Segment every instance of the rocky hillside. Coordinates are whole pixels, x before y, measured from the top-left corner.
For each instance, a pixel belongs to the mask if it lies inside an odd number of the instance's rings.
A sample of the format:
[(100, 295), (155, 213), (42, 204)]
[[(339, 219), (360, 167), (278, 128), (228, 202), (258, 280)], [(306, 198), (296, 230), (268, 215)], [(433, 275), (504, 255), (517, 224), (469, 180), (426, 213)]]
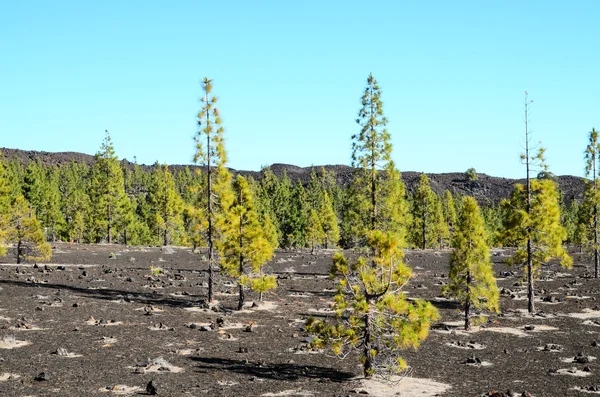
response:
[[(477, 181), (467, 181), (462, 173), (442, 173), (440, 174), (428, 174), (432, 188), (436, 193), (441, 194), (448, 188), (453, 194), (470, 195), (476, 197), (481, 204), (496, 203), (509, 196), (515, 183), (521, 183), (525, 181), (491, 176), (479, 173)], [(25, 164), (38, 159), (45, 165), (59, 165), (73, 161), (90, 165), (94, 163), (94, 156), (75, 152), (61, 152), (27, 151), (16, 149), (0, 148), (5, 159), (9, 160), (14, 158), (18, 159)], [(584, 189), (584, 182), (583, 178), (571, 176), (558, 176), (556, 179), (566, 202), (570, 203), (571, 199), (582, 197)], [(290, 179), (294, 182), (301, 180), (304, 184), (308, 181), (312, 167), (301, 167), (285, 164), (274, 164), (270, 167), (274, 174), (280, 177), (285, 171)], [(325, 165), (324, 168), (328, 171), (334, 171), (339, 184), (345, 186), (349, 183), (352, 177), (353, 170), (350, 166), (342, 165)], [(408, 188), (411, 192), (418, 182), (419, 172), (403, 172), (402, 177)], [(257, 179), (261, 179), (261, 173), (255, 171), (231, 170), (237, 173)], [(124, 167), (133, 167), (133, 163), (125, 159), (121, 161)], [(171, 169), (180, 169), (186, 167), (185, 165), (171, 165)], [(141, 166), (146, 169), (152, 166)], [(193, 169), (197, 166), (188, 166)], [(322, 166), (316, 166), (319, 170)]]

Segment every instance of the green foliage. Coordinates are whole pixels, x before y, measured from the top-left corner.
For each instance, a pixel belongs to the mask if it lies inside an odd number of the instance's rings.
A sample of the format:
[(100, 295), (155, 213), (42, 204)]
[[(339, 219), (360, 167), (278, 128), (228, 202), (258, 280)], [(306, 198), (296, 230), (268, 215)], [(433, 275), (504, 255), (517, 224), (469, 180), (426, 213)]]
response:
[(85, 234), (86, 227), (85, 220), (89, 215), (91, 202), (88, 193), (88, 183), (86, 177), (89, 171), (85, 165), (76, 163), (72, 161), (65, 165), (61, 166), (58, 170), (58, 183), (60, 195), (60, 210), (63, 218), (62, 227), (60, 234), (60, 238), (66, 241), (73, 242), (82, 242)]
[(34, 209), (36, 214), (36, 218), (40, 220), (47, 234), (48, 238), (54, 241), (63, 221), (60, 210), (60, 195), (58, 183), (58, 175), (54, 167), (43, 167), (37, 159), (35, 162), (30, 162), (26, 168), (22, 188), (23, 194), (26, 200), (31, 204)]
[(454, 235), (453, 251), (450, 260), (449, 283), (443, 288), (444, 292), (456, 298), (465, 308), (465, 329), (470, 329), (470, 307), (480, 310), (484, 309), (498, 312), (499, 293), (490, 260), (490, 249), (486, 240), (488, 240), (480, 210), (475, 199), (471, 197), (464, 197), (462, 209)]
[(469, 182), (473, 182), (478, 180), (478, 176), (476, 171), (475, 168), (470, 167), (465, 173), (465, 180)]
[(17, 263), (21, 263), (23, 260), (34, 261), (48, 261), (51, 257), (51, 246), (46, 242), (42, 226), (35, 216), (34, 210), (30, 206), (21, 194), (14, 199), (11, 208), (8, 222), (7, 237), (7, 242), (15, 245), (17, 253)]
[(436, 217), (436, 196), (430, 187), (429, 179), (426, 174), (421, 174), (420, 178), (413, 197), (413, 203), (411, 211), (412, 215), (412, 220), (411, 237), (414, 245), (423, 249), (433, 247), (436, 241), (435, 231), (437, 222)]
[(501, 205), (504, 213), (503, 224), (503, 241), (517, 248), (513, 257), (507, 263), (517, 265), (527, 265), (527, 241), (531, 241), (532, 251), (532, 270), (534, 279), (538, 277), (541, 266), (553, 258), (560, 260), (561, 264), (566, 267), (571, 267), (572, 259), (564, 249), (562, 243), (567, 239), (566, 231), (560, 222), (559, 198), (555, 183), (551, 179), (531, 180), (531, 204), (529, 214), (527, 210), (527, 196), (525, 187), (517, 183), (510, 199), (504, 200)]
[(591, 237), (592, 245), (592, 249), (594, 253), (595, 271), (595, 277), (598, 278), (600, 270), (600, 243), (598, 219), (600, 202), (600, 190), (598, 186), (599, 182), (598, 177), (598, 162), (600, 158), (600, 143), (598, 140), (598, 133), (594, 128), (589, 134), (589, 142), (585, 152), (586, 168), (586, 177), (591, 177), (591, 182), (588, 183), (584, 197), (584, 206), (588, 210), (589, 216), (589, 230)]
[(341, 252), (334, 255), (331, 275), (339, 278), (334, 310), (337, 316), (329, 321), (310, 318), (307, 324), (307, 331), (315, 335), (313, 346), (319, 348), (330, 346), (335, 354), (341, 357), (347, 355), (349, 351), (360, 350), (362, 357), (364, 375), (370, 377), (375, 371), (386, 371), (394, 373), (404, 370), (406, 365), (399, 355), (400, 349), (418, 347), (421, 341), (427, 337), (431, 322), (438, 318), (438, 313), (431, 303), (418, 299), (409, 301), (402, 290), (411, 276), (411, 270), (403, 261), (403, 253), (400, 240), (392, 232), (373, 231), (368, 234), (368, 246), (373, 254), (371, 258), (361, 257), (351, 264)]
[(449, 230), (452, 231), (457, 221), (457, 214), (456, 209), (454, 203), (454, 199), (452, 194), (449, 190), (445, 190), (444, 195), (442, 202), (442, 210), (444, 218)]
[(324, 247), (327, 249), (330, 245), (336, 246), (338, 242), (340, 237), (340, 233), (338, 224), (338, 220), (328, 193), (325, 190), (323, 200), (318, 216), (321, 222), (324, 235)]
[(380, 89), (371, 74), (368, 79), (357, 122), (361, 127), (360, 133), (353, 136), (352, 165), (359, 168), (346, 196), (346, 207), (343, 212), (342, 231), (346, 242), (364, 239), (370, 256), (361, 256), (351, 264), (344, 255), (338, 252), (333, 257), (331, 276), (338, 278), (338, 292), (335, 298), (335, 318), (322, 320), (309, 319), (306, 325), (307, 331), (315, 335), (313, 346), (319, 348), (330, 346), (335, 355), (343, 357), (355, 350), (360, 350), (364, 376), (371, 377), (376, 371), (401, 372), (407, 365), (399, 355), (399, 350), (408, 347), (416, 348), (428, 334), (431, 322), (438, 318), (438, 313), (431, 303), (420, 300), (409, 301), (402, 290), (411, 277), (411, 269), (403, 263), (407, 216), (404, 186), (391, 159), (390, 135), (385, 128), (387, 121), (383, 115)]
[(181, 216), (184, 204), (176, 189), (173, 177), (169, 170), (167, 165), (157, 166), (152, 174), (152, 178), (151, 189), (148, 195), (153, 214), (151, 223), (158, 236), (162, 236), (161, 241), (163, 245), (170, 245), (174, 240), (176, 244), (181, 244), (183, 235), (182, 233), (183, 225)]
[(319, 215), (315, 209), (311, 209), (307, 221), (306, 228), (305, 232), (308, 245), (311, 249), (311, 253), (314, 253), (315, 248), (319, 246), (325, 239), (326, 235), (321, 222)]
[[(273, 257), (274, 249), (269, 240), (265, 237), (262, 226), (259, 221), (259, 215), (254, 206), (254, 199), (250, 186), (244, 177), (238, 175), (233, 185), (234, 199), (219, 219), (219, 227), (222, 232), (222, 237), (219, 241), (220, 262), (222, 270), (239, 282), (239, 300), (238, 309), (242, 308), (245, 300), (243, 286), (248, 284), (251, 288), (254, 284), (261, 290), (257, 292), (265, 292), (266, 280), (261, 281), (254, 277), (262, 277), (261, 268)], [(245, 281), (248, 273), (252, 274), (252, 281)]]
[(196, 221), (195, 236), (203, 235), (202, 239), (208, 243), (208, 268), (209, 272), (208, 289), (208, 301), (212, 300), (214, 283), (213, 268), (216, 257), (214, 248), (222, 233), (217, 224), (217, 218), (222, 215), (233, 199), (231, 188), (231, 176), (226, 167), (227, 159), (224, 143), (224, 130), (217, 105), (217, 96), (211, 96), (212, 90), (212, 80), (205, 78), (202, 84), (205, 95), (201, 100), (202, 108), (198, 114), (198, 124), (199, 130), (195, 136), (196, 150), (193, 160), (204, 167), (206, 171), (206, 183), (203, 189), (198, 189), (198, 194), (205, 195), (206, 201), (199, 199), (198, 203), (207, 205), (195, 212), (195, 216), (202, 216), (204, 221)]
[(116, 230), (126, 216), (130, 206), (129, 200), (125, 192), (124, 187), (123, 173), (113, 147), (110, 136), (106, 130), (106, 135), (99, 152), (95, 155), (96, 161), (90, 172), (90, 191), (91, 209), (89, 221), (89, 225), (91, 237), (95, 242), (99, 242), (105, 239), (108, 243), (112, 243), (115, 236), (117, 235)]
[(6, 165), (4, 159), (0, 156), (0, 256), (4, 256), (6, 253), (6, 247), (8, 243), (8, 235), (7, 235), (11, 202), (10, 195), (11, 191), (7, 174)]

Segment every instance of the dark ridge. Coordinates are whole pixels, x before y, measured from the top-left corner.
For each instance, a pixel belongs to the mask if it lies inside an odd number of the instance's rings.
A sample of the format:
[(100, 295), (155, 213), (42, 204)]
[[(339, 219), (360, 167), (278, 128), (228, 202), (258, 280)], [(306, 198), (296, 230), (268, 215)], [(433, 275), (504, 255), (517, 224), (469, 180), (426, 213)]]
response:
[[(467, 181), (463, 172), (452, 173), (428, 174), (432, 190), (441, 195), (446, 189), (454, 194), (474, 196), (482, 205), (496, 204), (510, 195), (515, 183), (524, 183), (525, 179), (513, 179), (489, 176), (479, 172), (477, 181)], [(31, 161), (39, 160), (43, 165), (62, 165), (72, 161), (91, 165), (95, 163), (94, 156), (82, 153), (72, 152), (61, 152), (27, 151), (18, 149), (0, 148), (6, 160), (17, 159), (25, 165)], [(354, 169), (346, 165), (331, 165), (308, 167), (300, 167), (286, 164), (276, 163), (269, 167), (277, 177), (281, 177), (285, 172), (294, 184), (299, 180), (305, 185), (308, 181), (313, 167), (317, 172), (322, 168), (329, 172), (335, 172), (337, 183), (346, 187), (352, 179)], [(566, 175), (568, 176), (556, 176), (556, 181), (567, 205), (574, 199), (582, 200), (585, 185), (584, 178)], [(409, 191), (413, 191), (418, 182), (420, 172), (402, 172), (402, 178)], [(262, 176), (262, 172), (231, 169), (234, 173), (260, 180)], [(179, 171), (188, 167), (192, 170), (203, 167), (193, 165), (168, 165), (174, 171)], [(124, 158), (121, 162), (123, 167), (132, 169), (135, 164)], [(139, 165), (143, 170), (149, 171), (155, 166)]]

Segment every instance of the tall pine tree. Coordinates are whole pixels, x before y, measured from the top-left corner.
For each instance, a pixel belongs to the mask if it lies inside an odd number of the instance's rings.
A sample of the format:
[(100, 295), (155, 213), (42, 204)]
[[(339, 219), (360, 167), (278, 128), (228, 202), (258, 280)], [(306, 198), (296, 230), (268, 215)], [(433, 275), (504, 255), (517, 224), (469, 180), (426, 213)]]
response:
[(202, 108), (198, 114), (198, 124), (199, 128), (195, 137), (196, 149), (194, 161), (206, 170), (206, 187), (197, 193), (205, 195), (205, 201), (200, 199), (200, 203), (205, 202), (205, 207), (200, 212), (205, 218), (206, 223), (203, 231), (208, 247), (208, 298), (209, 302), (213, 300), (214, 292), (214, 267), (217, 262), (216, 244), (221, 232), (216, 224), (217, 217), (223, 213), (223, 209), (228, 207), (228, 203), (231, 199), (231, 176), (226, 167), (227, 159), (224, 142), (224, 130), (217, 106), (217, 97), (212, 94), (212, 79), (205, 78), (202, 84), (204, 95), (201, 100)]
[[(390, 136), (385, 128), (387, 121), (383, 114), (380, 88), (371, 74), (368, 79), (357, 121), (361, 128), (360, 133), (353, 136), (353, 165), (359, 167), (358, 174), (361, 182), (354, 186), (355, 215), (360, 218), (360, 210), (364, 209), (367, 216), (361, 227), (369, 254), (350, 263), (342, 253), (334, 254), (331, 275), (338, 278), (338, 293), (335, 298), (336, 317), (324, 320), (308, 319), (307, 330), (315, 335), (314, 346), (330, 345), (335, 354), (342, 356), (353, 350), (360, 351), (364, 376), (369, 378), (378, 371), (389, 371), (395, 373), (404, 369), (406, 365), (399, 355), (399, 349), (416, 346), (427, 336), (431, 321), (437, 318), (437, 312), (431, 304), (422, 300), (408, 301), (402, 289), (411, 277), (411, 269), (403, 262), (405, 230), (403, 226), (402, 213), (386, 207), (393, 205), (401, 205), (403, 186), (392, 162)], [(379, 174), (383, 170), (383, 179)]]

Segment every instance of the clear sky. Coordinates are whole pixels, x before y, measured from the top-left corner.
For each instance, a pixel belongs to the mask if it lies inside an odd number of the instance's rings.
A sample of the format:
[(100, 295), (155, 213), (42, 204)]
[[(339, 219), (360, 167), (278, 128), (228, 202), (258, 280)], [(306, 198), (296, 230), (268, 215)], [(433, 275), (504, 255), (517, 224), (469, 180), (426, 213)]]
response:
[(302, 166), (350, 163), (351, 135), (359, 130), (354, 122), (368, 74), (372, 72), (382, 87), (384, 105), (394, 146), (393, 157), (401, 171), (462, 172), (470, 167), (494, 176), (521, 177), (525, 171), (518, 158), (524, 141), (523, 107), (525, 89), (533, 100), (531, 119), (534, 140), (546, 146), (550, 172), (583, 176), (583, 153), (591, 127), (600, 128), (600, 1), (425, 1), (355, 1), (351, 0), (277, 1), (41, 1), (22, 0), (2, 3), (0, 14), (0, 147), (50, 151), (76, 151), (95, 154), (108, 128), (119, 157), (144, 163), (191, 164), (202, 78), (212, 77), (226, 131), (226, 142), (231, 168), (256, 170), (276, 162)]

